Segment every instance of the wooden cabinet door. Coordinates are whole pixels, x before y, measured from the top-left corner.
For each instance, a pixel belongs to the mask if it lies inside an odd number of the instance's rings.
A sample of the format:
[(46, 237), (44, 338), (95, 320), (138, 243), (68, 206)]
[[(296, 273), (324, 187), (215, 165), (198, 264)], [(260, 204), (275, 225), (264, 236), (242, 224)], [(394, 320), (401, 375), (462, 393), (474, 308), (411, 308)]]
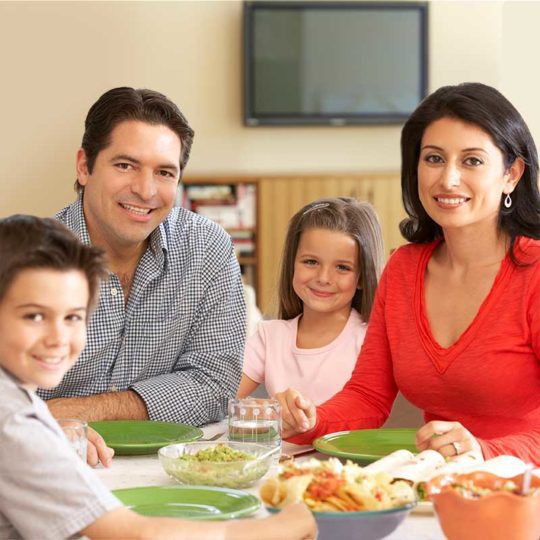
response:
[(399, 232), (398, 225), (405, 215), (402, 208), (399, 176), (388, 174), (373, 174), (371, 175), (347, 175), (268, 177), (259, 178), (258, 246), (259, 268), (258, 266), (259, 290), (258, 304), (265, 315), (272, 316), (277, 315), (277, 282), (283, 245), (289, 220), (301, 207), (321, 197), (329, 197), (346, 196), (368, 201), (373, 204), (381, 220), (386, 253), (405, 242)]

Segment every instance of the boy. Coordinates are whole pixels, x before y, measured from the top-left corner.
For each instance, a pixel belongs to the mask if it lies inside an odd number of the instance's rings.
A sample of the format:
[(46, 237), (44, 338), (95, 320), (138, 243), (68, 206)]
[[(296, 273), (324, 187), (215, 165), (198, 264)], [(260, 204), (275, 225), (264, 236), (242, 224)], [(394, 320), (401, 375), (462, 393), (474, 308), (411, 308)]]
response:
[(313, 538), (316, 532), (313, 518), (304, 506), (296, 505), (269, 519), (218, 523), (194, 522), (164, 518), (142, 517), (125, 508), (101, 483), (90, 468), (77, 457), (45, 404), (35, 393), (37, 387), (50, 388), (59, 384), (64, 374), (75, 362), (84, 346), (88, 316), (97, 300), (100, 279), (105, 275), (101, 250), (81, 244), (59, 221), (28, 216), (14, 216), (0, 220), (0, 396), (0, 538), (30, 538), (53, 539), (84, 535), (91, 538), (259, 538)]

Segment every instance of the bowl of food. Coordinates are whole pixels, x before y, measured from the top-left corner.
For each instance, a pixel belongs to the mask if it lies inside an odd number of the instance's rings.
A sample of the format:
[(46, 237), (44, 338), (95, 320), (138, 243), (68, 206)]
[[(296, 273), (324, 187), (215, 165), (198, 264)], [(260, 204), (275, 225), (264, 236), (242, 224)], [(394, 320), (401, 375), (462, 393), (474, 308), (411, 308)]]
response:
[(449, 540), (475, 540), (482, 538), (493, 540), (506, 540), (510, 538), (517, 540), (538, 540), (540, 536), (540, 478), (532, 476), (529, 488), (522, 494), (524, 474), (508, 478), (502, 477), (486, 472), (478, 471), (466, 474), (454, 474), (438, 476), (427, 482), (426, 491), (428, 498), (432, 501), (443, 532)]
[(366, 474), (358, 464), (348, 462), (344, 465), (337, 459), (331, 458), (325, 462), (313, 459), (300, 465), (294, 463), (283, 466), (278, 476), (265, 480), (260, 489), (260, 497), (270, 512), (278, 511), (289, 503), (303, 501), (312, 511), (317, 522), (319, 530), (319, 540), (328, 540), (336, 538), (343, 540), (377, 540), (390, 534), (399, 526), (416, 504), (415, 494), (409, 483), (402, 481), (395, 481), (388, 473)]
[(167, 474), (182, 484), (203, 485), (237, 488), (244, 488), (252, 485), (265, 474), (273, 463), (274, 455), (279, 451), (279, 447), (270, 448), (265, 445), (254, 443), (231, 442), (217, 443), (199, 441), (191, 443), (169, 445), (160, 449), (158, 453), (159, 459)]

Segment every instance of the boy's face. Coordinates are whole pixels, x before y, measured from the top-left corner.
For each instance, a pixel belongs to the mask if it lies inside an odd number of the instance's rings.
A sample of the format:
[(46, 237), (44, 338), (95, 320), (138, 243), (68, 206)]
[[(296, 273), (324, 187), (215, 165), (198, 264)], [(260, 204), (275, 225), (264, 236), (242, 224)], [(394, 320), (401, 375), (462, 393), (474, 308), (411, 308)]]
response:
[(87, 309), (89, 298), (89, 289), (86, 277), (82, 272), (75, 270), (61, 271), (50, 269), (26, 269), (19, 273), (0, 302), (0, 366), (13, 375), (29, 389), (50, 388), (58, 385), (66, 372), (76, 361), (85, 344)]

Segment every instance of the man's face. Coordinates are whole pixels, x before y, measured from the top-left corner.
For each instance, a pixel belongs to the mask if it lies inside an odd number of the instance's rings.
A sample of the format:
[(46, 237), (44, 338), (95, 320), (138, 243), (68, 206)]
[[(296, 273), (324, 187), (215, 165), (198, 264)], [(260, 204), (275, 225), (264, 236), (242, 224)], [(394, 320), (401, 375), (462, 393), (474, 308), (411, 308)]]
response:
[(177, 134), (164, 125), (154, 125), (139, 121), (126, 121), (117, 125), (111, 133), (109, 146), (98, 154), (91, 174), (88, 170), (85, 152), (80, 149), (77, 158), (77, 170), (79, 183), (84, 187), (84, 212), (92, 242), (104, 248), (122, 252), (143, 247), (150, 234), (168, 215), (175, 202), (180, 171), (179, 167), (181, 143)]
[(88, 281), (82, 272), (75, 270), (62, 271), (38, 268), (23, 270), (15, 279), (0, 302), (0, 365), (27, 387), (33, 389), (37, 387), (51, 388), (59, 384), (67, 370), (74, 364), (85, 344), (86, 334), (87, 305), (89, 300)]

